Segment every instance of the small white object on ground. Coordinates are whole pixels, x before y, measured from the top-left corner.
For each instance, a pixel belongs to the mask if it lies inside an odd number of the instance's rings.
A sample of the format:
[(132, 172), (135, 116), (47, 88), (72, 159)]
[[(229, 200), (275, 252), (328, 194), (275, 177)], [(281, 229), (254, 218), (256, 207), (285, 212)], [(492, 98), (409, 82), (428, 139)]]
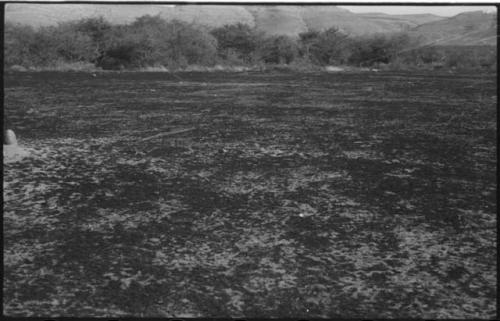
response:
[(304, 203), (299, 205), (299, 208), (301, 212), (299, 215), (299, 217), (303, 218), (315, 215), (316, 213), (317, 215), (317, 210), (308, 204), (307, 204)]
[(13, 131), (9, 129), (5, 131), (5, 135), (4, 142), (5, 145), (17, 145), (17, 140), (15, 135)]
[(326, 66), (325, 69), (325, 71), (330, 72), (340, 72), (344, 71), (344, 68), (336, 66)]
[(13, 131), (9, 129), (5, 133), (3, 149), (3, 158), (4, 163), (8, 163), (20, 161), (25, 157), (29, 155), (29, 153), (18, 145), (16, 137)]

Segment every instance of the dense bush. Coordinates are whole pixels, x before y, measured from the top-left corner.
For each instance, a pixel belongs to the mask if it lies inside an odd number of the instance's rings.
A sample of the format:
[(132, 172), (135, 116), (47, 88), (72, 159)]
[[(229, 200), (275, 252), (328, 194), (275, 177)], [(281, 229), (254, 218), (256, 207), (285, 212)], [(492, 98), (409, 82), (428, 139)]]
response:
[(320, 31), (313, 30), (300, 34), (298, 38), (283, 36), (267, 36), (244, 24), (227, 25), (211, 30), (196, 25), (178, 21), (166, 21), (159, 16), (146, 15), (138, 18), (130, 24), (112, 25), (101, 17), (84, 19), (36, 29), (28, 26), (6, 23), (4, 30), (5, 40), (4, 61), (6, 67), (25, 68), (79, 69), (90, 66), (106, 69), (120, 69), (151, 68), (160, 70), (218, 66), (285, 65), (303, 70), (335, 65), (350, 65), (363, 67), (386, 66), (393, 68), (425, 68), (478, 69), (496, 70), (496, 48), (491, 46), (457, 47), (427, 46), (407, 32), (353, 37), (345, 34), (336, 28)]
[(411, 67), (441, 69), (441, 68), (463, 70), (476, 70), (480, 69), (484, 70), (495, 71), (497, 64), (497, 52), (495, 47), (489, 46), (423, 46), (410, 50), (406, 50), (397, 56), (396, 60), (403, 65)]
[(253, 29), (246, 25), (239, 23), (235, 25), (228, 25), (212, 30), (211, 34), (216, 38), (218, 46), (218, 54), (223, 60), (227, 60), (234, 62), (248, 63), (252, 61), (253, 55), (262, 36)]
[(99, 55), (97, 45), (89, 35), (83, 32), (77, 30), (76, 26), (72, 24), (62, 24), (57, 28), (50, 28), (49, 32), (44, 32), (49, 41), (53, 45), (53, 49), (56, 51), (55, 55), (65, 61), (95, 61)]
[(407, 48), (415, 44), (415, 40), (405, 33), (400, 33), (396, 34), (391, 34), (387, 35), (383, 34), (377, 34), (369, 36), (359, 37), (353, 39), (350, 46), (351, 52), (348, 59), (349, 63), (360, 66), (370, 66), (378, 64), (388, 64), (393, 61), (398, 57), (399, 53), (403, 51)]
[(78, 21), (74, 23), (73, 28), (77, 31), (87, 36), (92, 40), (95, 52), (94, 57), (90, 62), (97, 63), (103, 58), (106, 46), (107, 40), (107, 35), (111, 32), (112, 28), (111, 24), (106, 21), (101, 17), (97, 18), (93, 18), (83, 19)]
[(310, 31), (299, 35), (301, 44), (301, 49), (302, 55), (309, 58), (313, 63), (321, 65), (341, 65), (346, 63), (350, 53), (350, 41), (349, 36), (339, 31), (337, 28), (331, 28), (322, 32), (314, 31)]
[(6, 24), (5, 31), (5, 63), (7, 66), (12, 65), (19, 65), (28, 67), (47, 66), (54, 66), (59, 63), (70, 62), (94, 62), (99, 55), (96, 42), (87, 34), (77, 29), (74, 23), (65, 23), (55, 27), (46, 27), (35, 30), (30, 27), (18, 25)]
[(15, 25), (8, 23), (6, 23), (4, 27), (4, 62), (6, 66), (11, 66), (15, 65), (20, 66), (29, 66), (34, 63), (32, 58), (34, 54), (32, 45), (35, 41), (35, 30), (29, 26)]
[(217, 43), (214, 37), (207, 32), (194, 26), (177, 21), (167, 22), (157, 16), (142, 16), (130, 25), (116, 28), (108, 35), (109, 40), (99, 65), (106, 69), (127, 68), (154, 66), (163, 66), (174, 69), (194, 64), (209, 65), (215, 62)]
[(273, 64), (289, 64), (298, 56), (299, 50), (297, 43), (290, 38), (286, 36), (275, 36), (264, 39), (258, 46), (257, 51), (257, 55), (262, 62)]

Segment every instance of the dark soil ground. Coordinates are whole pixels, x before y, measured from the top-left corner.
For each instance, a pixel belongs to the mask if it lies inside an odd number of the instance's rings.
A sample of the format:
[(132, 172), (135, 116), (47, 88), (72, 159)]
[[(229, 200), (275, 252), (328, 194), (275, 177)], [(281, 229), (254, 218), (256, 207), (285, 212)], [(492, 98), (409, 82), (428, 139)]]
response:
[[(495, 76), (400, 73), (185, 73), (179, 74), (151, 73), (46, 73), (9, 73), (5, 75), (5, 122), (32, 155), (20, 162), (4, 164), (4, 314), (12, 316), (46, 316), (253, 317), (474, 318), (496, 317), (496, 245), (497, 85)], [(139, 141), (153, 134), (191, 127), (195, 130), (162, 139)]]

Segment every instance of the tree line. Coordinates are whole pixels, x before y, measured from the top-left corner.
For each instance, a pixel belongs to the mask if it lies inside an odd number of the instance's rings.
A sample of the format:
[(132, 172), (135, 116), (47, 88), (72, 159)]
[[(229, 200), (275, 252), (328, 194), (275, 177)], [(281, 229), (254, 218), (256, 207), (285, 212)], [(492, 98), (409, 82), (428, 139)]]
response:
[(4, 61), (6, 67), (19, 66), (26, 68), (51, 67), (78, 64), (112, 70), (158, 67), (176, 71), (191, 66), (263, 66), (284, 65), (307, 68), (335, 65), (363, 67), (386, 66), (397, 68), (445, 68), (496, 69), (496, 48), (487, 46), (466, 48), (426, 46), (420, 39), (407, 32), (352, 37), (335, 28), (319, 31), (307, 31), (294, 38), (282, 35), (268, 36), (245, 24), (227, 25), (209, 30), (205, 27), (175, 20), (167, 21), (158, 16), (145, 15), (128, 24), (113, 25), (101, 17), (61, 23), (56, 26), (41, 27), (37, 29), (26, 25), (7, 23), (4, 29), (5, 40)]

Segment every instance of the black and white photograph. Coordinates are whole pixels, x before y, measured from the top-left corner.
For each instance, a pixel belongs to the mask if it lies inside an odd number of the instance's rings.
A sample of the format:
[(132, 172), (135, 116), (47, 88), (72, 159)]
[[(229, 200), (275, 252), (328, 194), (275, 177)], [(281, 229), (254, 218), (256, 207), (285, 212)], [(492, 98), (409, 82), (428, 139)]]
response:
[(170, 318), (407, 319), (497, 319), (497, 6), (486, 3), (416, 3), (412, 4), (317, 2), (63, 2), (3, 2), (3, 315), (11, 317)]

